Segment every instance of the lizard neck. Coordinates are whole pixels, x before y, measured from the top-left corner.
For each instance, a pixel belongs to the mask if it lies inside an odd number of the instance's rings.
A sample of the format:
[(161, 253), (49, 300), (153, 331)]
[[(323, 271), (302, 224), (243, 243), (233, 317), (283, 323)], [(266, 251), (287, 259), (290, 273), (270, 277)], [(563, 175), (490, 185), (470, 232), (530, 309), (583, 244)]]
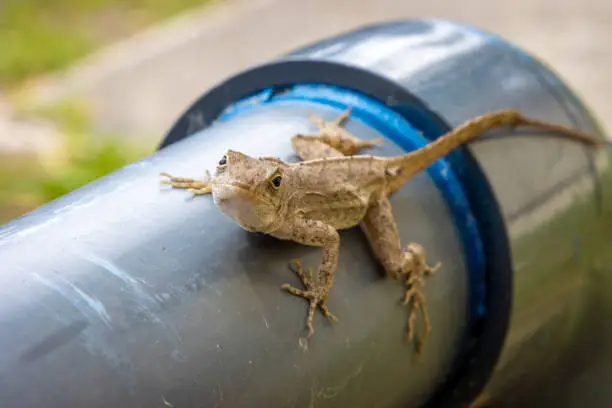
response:
[(278, 231), (285, 225), (287, 217), (290, 202), (292, 195), (287, 198), (281, 200), (275, 216), (274, 221), (265, 228), (260, 231), (265, 234), (271, 235), (275, 235), (274, 233)]

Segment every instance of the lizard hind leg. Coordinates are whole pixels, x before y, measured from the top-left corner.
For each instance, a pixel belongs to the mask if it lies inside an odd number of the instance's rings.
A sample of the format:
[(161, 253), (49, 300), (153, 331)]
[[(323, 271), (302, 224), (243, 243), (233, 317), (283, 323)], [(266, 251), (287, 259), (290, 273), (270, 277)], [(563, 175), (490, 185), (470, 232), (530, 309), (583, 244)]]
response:
[(427, 264), (425, 258), (425, 251), (421, 245), (414, 243), (409, 244), (402, 250), (398, 229), (392, 213), (391, 205), (387, 197), (381, 195), (371, 203), (362, 224), (362, 228), (369, 242), (371, 248), (375, 256), (384, 268), (389, 278), (396, 279), (405, 279), (408, 288), (404, 295), (403, 304), (410, 307), (408, 322), (408, 337), (411, 342), (414, 338), (414, 329), (418, 312), (422, 312), (424, 323), (423, 335), (417, 342), (417, 351), (420, 355), (426, 336), (430, 330), (430, 325), (426, 305), (425, 297), (422, 291), (425, 277), (434, 273), (440, 267), (439, 263), (432, 267)]

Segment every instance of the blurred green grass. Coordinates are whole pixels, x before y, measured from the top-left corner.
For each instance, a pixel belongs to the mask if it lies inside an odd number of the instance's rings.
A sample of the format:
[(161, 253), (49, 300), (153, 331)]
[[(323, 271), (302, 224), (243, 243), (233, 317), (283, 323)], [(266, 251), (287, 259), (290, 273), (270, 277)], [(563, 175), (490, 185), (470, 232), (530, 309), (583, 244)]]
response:
[[(0, 96), (10, 100), (27, 93), (29, 81), (66, 68), (96, 50), (133, 34), (146, 27), (192, 8), (216, 1), (208, 0), (0, 0)], [(83, 104), (75, 101), (65, 101), (52, 107), (32, 109), (27, 106), (15, 106), (21, 119), (43, 119), (59, 130), (62, 138), (57, 149), (27, 154), (13, 155), (0, 151), (0, 224), (8, 221), (152, 153), (155, 147), (149, 139), (134, 136), (102, 134), (93, 127)]]
[(25, 0), (3, 0), (0, 5), (0, 87), (11, 87), (31, 77), (64, 68), (76, 60), (85, 56), (95, 49), (129, 35), (151, 24), (174, 15), (184, 10), (210, 2), (210, 0)]
[(53, 122), (61, 133), (63, 138), (56, 149), (31, 156), (22, 155), (16, 156), (0, 157), (0, 223), (6, 222), (122, 167), (145, 157), (154, 151), (154, 146), (137, 139), (111, 134), (105, 134), (93, 130), (86, 111), (81, 104), (75, 101), (65, 101), (54, 106), (23, 112), (25, 116), (33, 116)]

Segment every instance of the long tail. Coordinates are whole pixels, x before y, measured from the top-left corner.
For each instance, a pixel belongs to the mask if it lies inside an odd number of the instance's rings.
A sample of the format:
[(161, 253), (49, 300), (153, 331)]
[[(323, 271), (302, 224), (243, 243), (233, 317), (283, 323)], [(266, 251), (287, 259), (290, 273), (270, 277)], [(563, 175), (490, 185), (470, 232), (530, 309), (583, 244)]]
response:
[(591, 145), (601, 145), (607, 143), (588, 134), (563, 126), (528, 118), (513, 110), (503, 110), (482, 115), (465, 123), (425, 146), (408, 154), (391, 158), (387, 161), (388, 187), (388, 194), (392, 194), (399, 189), (413, 177), (436, 161), (445, 156), (458, 146), (464, 144), (490, 130), (501, 127), (508, 127), (529, 126), (564, 134), (578, 141)]

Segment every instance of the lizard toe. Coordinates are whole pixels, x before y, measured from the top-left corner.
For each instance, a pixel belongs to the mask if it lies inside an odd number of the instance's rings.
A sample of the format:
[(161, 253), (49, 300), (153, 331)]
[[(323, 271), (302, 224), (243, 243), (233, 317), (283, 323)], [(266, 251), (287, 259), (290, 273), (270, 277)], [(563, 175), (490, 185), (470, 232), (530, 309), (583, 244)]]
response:
[(280, 287), (293, 295), (304, 298), (309, 301), (309, 308), (306, 320), (306, 323), (308, 331), (308, 337), (311, 337), (314, 333), (314, 329), (313, 325), (314, 317), (317, 307), (325, 317), (334, 323), (338, 321), (338, 318), (332, 313), (329, 310), (325, 303), (327, 297), (319, 291), (315, 290), (305, 290), (298, 289), (288, 284), (284, 284)]

